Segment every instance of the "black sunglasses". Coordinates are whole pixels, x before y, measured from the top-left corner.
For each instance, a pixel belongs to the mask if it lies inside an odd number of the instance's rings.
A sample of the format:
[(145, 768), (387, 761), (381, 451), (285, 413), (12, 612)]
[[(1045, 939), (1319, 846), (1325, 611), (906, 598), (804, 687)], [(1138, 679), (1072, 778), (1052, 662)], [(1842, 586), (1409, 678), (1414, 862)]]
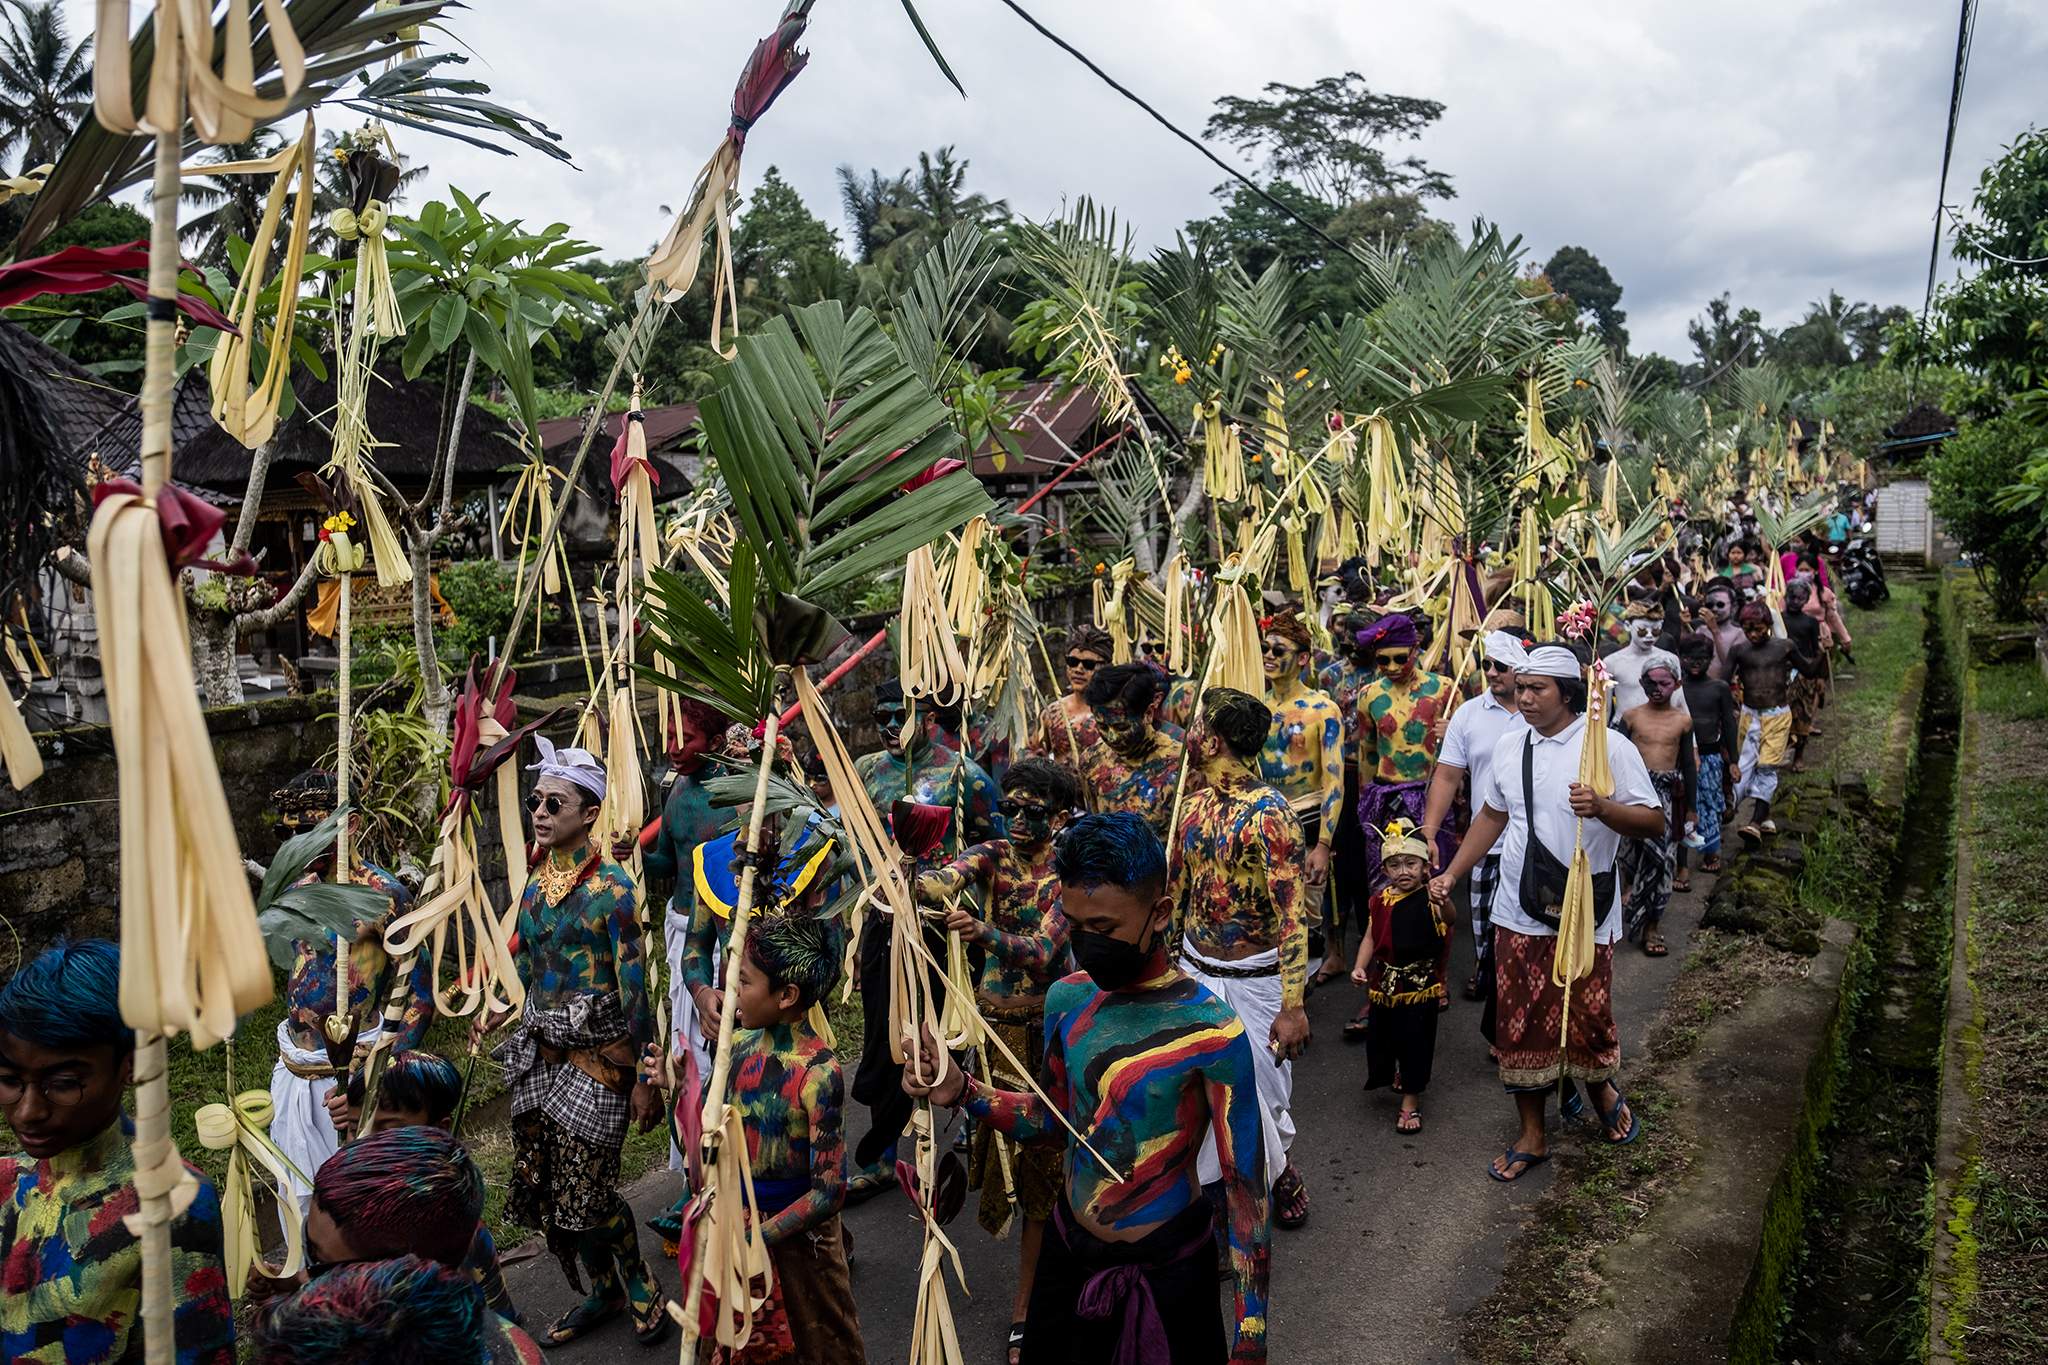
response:
[(1042, 815), (1051, 813), (1052, 807), (1037, 803), (1025, 803), (1008, 799), (998, 802), (997, 811), (1007, 819), (1027, 814), (1038, 814)]
[(1092, 670), (1100, 667), (1103, 661), (1098, 658), (1088, 658), (1068, 653), (1065, 657), (1066, 668), (1078, 670)]
[(1271, 658), (1283, 657), (1296, 652), (1296, 647), (1290, 644), (1278, 644), (1268, 643), (1262, 647), (1265, 656)]
[(558, 814), (566, 803), (559, 794), (536, 791), (527, 798), (526, 805), (529, 812), (537, 813), (544, 808), (550, 816)]
[(1400, 650), (1398, 651), (1381, 651), (1375, 654), (1376, 662), (1397, 664), (1407, 662), (1412, 656), (1413, 650)]

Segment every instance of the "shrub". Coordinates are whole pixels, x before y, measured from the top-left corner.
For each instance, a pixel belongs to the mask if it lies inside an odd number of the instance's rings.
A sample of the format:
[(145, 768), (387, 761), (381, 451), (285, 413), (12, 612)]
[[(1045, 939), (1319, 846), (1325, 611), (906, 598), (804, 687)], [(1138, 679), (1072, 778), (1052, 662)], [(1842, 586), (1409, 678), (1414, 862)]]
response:
[(505, 634), (514, 610), (513, 578), (510, 567), (488, 559), (451, 563), (438, 571), (439, 589), (456, 616), (455, 624), (437, 631), (437, 653), (458, 672), (465, 668), (471, 656), (486, 657), (490, 640), (495, 637), (501, 649), (505, 647)]
[(1928, 467), (1931, 509), (1971, 559), (2000, 619), (2015, 620), (2024, 617), (2027, 596), (2034, 577), (2048, 564), (2048, 522), (2039, 506), (2012, 506), (1999, 495), (2021, 480), (2031, 455), (2040, 442), (2040, 432), (2021, 417), (2011, 414), (1967, 425), (1935, 454)]

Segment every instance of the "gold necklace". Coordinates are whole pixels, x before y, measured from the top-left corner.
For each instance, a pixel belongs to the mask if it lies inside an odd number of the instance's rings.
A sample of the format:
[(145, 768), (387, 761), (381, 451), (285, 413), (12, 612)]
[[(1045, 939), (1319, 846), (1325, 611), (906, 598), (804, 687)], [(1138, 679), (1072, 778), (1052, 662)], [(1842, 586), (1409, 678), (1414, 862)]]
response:
[(577, 883), (580, 864), (574, 861), (564, 862), (559, 859), (558, 850), (551, 850), (534, 876), (545, 902), (551, 908), (558, 906)]

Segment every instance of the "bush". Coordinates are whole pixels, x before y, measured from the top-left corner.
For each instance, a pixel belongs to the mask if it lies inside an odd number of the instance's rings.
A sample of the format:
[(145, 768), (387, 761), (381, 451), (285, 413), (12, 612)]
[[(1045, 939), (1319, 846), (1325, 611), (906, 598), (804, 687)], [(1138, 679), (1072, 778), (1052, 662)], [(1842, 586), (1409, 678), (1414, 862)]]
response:
[(490, 640), (496, 637), (502, 650), (516, 603), (513, 592), (513, 576), (509, 566), (485, 559), (452, 563), (438, 571), (439, 589), (457, 618), (454, 625), (437, 631), (437, 652), (444, 661), (450, 661), (457, 673), (466, 667), (471, 656), (486, 657)]
[(2048, 522), (2039, 506), (2002, 506), (2001, 494), (2021, 479), (2034, 449), (2040, 444), (2040, 432), (2021, 417), (2011, 414), (1968, 425), (1946, 442), (1929, 463), (1930, 508), (1970, 557), (2000, 619), (2023, 619), (2032, 580), (2048, 562)]

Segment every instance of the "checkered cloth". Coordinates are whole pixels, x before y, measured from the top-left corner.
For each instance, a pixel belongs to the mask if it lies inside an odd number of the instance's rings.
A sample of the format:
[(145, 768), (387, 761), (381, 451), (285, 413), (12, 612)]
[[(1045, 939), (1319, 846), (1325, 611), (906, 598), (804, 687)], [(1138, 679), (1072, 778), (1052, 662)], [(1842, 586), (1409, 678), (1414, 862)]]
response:
[(540, 1055), (540, 1044), (565, 1052), (601, 1049), (628, 1036), (628, 1027), (616, 994), (577, 995), (559, 1009), (539, 1010), (529, 1002), (519, 1027), (493, 1055), (502, 1064), (511, 1089), (511, 1112), (514, 1117), (539, 1110), (574, 1136), (596, 1143), (616, 1145), (624, 1140), (629, 1122), (629, 1096), (615, 1092), (569, 1062), (550, 1063)]
[(1473, 867), (1469, 874), (1469, 893), (1478, 958), (1483, 958), (1490, 953), (1491, 935), (1488, 931), (1491, 904), (1498, 882), (1501, 857), (1497, 854), (1489, 854)]

